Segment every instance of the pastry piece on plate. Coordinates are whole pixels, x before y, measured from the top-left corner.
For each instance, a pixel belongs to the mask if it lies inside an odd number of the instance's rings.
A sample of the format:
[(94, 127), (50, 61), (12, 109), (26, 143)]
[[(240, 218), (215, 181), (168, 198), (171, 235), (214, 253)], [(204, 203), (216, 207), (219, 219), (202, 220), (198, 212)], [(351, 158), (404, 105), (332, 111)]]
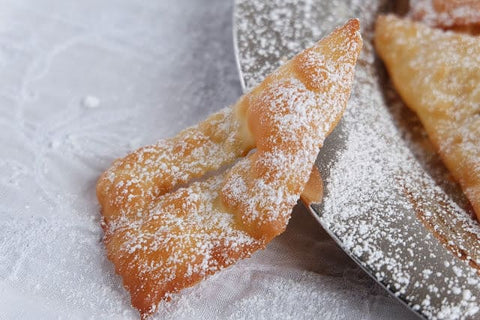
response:
[(375, 45), (378, 53), (384, 62), (396, 89), (407, 105), (417, 113), (430, 138), (445, 164), (459, 183), (474, 209), (480, 221), (480, 38), (431, 28), (422, 24), (390, 15), (379, 17), (376, 24)]
[[(209, 275), (262, 248), (276, 236), (285, 230), (291, 212), (307, 183), (321, 191), (321, 181), (317, 171), (311, 172), (318, 152), (324, 140), (341, 118), (349, 97), (354, 75), (354, 69), (362, 44), (358, 20), (350, 20), (346, 25), (336, 30), (312, 47), (302, 52), (270, 75), (257, 87), (239, 99), (236, 104), (211, 116), (203, 122), (181, 132), (174, 137), (140, 149), (114, 163), (98, 180), (97, 193), (102, 209), (107, 254), (131, 295), (132, 305), (146, 318), (155, 311), (159, 302), (175, 292), (193, 285)], [(320, 195), (314, 192), (306, 192), (303, 197), (306, 202), (318, 200)]]
[(480, 31), (480, 0), (410, 0), (410, 16), (415, 20), (421, 21), (431, 26), (474, 33)]

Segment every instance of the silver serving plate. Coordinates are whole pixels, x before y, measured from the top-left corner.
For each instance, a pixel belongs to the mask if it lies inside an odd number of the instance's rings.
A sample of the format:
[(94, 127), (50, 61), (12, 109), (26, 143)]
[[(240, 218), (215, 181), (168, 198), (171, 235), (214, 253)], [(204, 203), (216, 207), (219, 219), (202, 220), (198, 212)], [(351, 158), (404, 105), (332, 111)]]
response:
[(434, 153), (418, 120), (401, 102), (391, 87), (382, 65), (376, 58), (372, 43), (374, 21), (378, 13), (393, 10), (388, 1), (358, 0), (329, 1), (324, 0), (237, 0), (234, 15), (234, 35), (238, 66), (244, 91), (251, 88), (288, 58), (310, 45), (350, 18), (357, 17), (361, 20), (364, 48), (356, 69), (356, 82), (349, 105), (342, 121), (325, 143), (316, 162), (324, 180), (325, 195), (322, 203), (312, 205), (310, 210), (325, 229), (350, 256), (379, 283), (420, 315), (430, 319), (474, 319), (480, 317), (480, 288), (478, 272), (480, 257), (479, 224), (471, 218), (472, 211), (458, 186), (450, 179), (448, 173)]

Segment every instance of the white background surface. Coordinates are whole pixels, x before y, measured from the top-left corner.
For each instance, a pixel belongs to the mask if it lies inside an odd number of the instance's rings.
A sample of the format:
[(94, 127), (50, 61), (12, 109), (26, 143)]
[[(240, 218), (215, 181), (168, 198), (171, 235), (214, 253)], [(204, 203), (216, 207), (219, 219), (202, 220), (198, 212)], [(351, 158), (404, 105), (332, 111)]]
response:
[[(138, 314), (130, 307), (129, 298), (104, 253), (95, 188), (96, 178), (113, 160), (138, 147), (171, 135), (205, 118), (208, 114), (234, 102), (242, 94), (234, 58), (231, 27), (232, 3), (226, 0), (204, 1), (81, 0), (0, 0), (0, 319), (136, 319)], [(412, 313), (384, 292), (341, 251), (302, 207), (298, 205), (286, 233), (272, 242), (268, 248), (175, 297), (172, 302), (161, 304), (157, 319), (313, 319), (402, 319), (414, 317)]]

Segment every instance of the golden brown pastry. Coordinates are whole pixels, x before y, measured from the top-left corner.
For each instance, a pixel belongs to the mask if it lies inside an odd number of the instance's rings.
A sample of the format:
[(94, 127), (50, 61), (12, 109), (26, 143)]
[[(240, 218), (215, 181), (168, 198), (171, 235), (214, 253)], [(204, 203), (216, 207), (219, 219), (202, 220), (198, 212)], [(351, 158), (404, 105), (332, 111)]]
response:
[[(265, 79), (260, 85), (244, 96), (232, 107), (216, 113), (203, 122), (180, 133), (174, 137), (140, 149), (118, 161), (98, 179), (97, 193), (102, 209), (107, 254), (131, 295), (132, 304), (145, 318), (154, 312), (159, 302), (170, 294), (195, 284), (207, 276), (264, 247), (273, 238), (285, 230), (292, 209), (309, 179), (315, 159), (324, 139), (333, 129), (341, 117), (349, 97), (354, 74), (354, 67), (362, 45), (358, 20), (351, 20), (344, 26), (336, 30), (313, 47), (302, 52)], [(309, 183), (320, 183), (315, 170)], [(306, 200), (316, 199), (317, 195), (308, 195)], [(227, 166), (231, 166), (224, 174), (219, 171)]]
[(317, 204), (322, 202), (323, 194), (323, 183), (318, 167), (314, 166), (309, 179), (306, 184), (300, 196), (300, 198), (304, 205), (308, 207), (313, 204), (318, 203)]
[(480, 0), (410, 0), (410, 13), (413, 19), (416, 20), (421, 21), (431, 26), (443, 28), (454, 29), (465, 31), (474, 32), (480, 27)]
[(417, 113), (430, 138), (447, 167), (461, 186), (480, 220), (480, 38), (430, 28), (424, 25), (390, 15), (378, 17), (376, 27), (375, 44), (378, 53), (385, 63), (395, 87), (407, 105)]

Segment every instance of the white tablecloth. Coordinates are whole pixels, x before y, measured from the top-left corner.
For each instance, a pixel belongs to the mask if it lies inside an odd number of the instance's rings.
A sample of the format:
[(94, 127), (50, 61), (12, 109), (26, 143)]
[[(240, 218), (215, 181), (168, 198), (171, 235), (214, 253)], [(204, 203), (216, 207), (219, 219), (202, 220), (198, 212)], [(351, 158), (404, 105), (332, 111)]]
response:
[[(96, 179), (112, 160), (139, 146), (155, 142), (158, 138), (170, 136), (234, 101), (241, 93), (234, 57), (232, 37), (232, 2), (224, 0), (207, 1), (121, 0), (0, 0), (0, 319), (134, 319), (139, 317), (129, 304), (129, 297), (104, 253), (95, 188)], [(157, 319), (404, 319), (415, 316), (377, 285), (339, 249), (304, 208), (298, 205), (286, 232), (271, 243), (268, 248), (174, 297), (172, 301), (161, 305)]]

